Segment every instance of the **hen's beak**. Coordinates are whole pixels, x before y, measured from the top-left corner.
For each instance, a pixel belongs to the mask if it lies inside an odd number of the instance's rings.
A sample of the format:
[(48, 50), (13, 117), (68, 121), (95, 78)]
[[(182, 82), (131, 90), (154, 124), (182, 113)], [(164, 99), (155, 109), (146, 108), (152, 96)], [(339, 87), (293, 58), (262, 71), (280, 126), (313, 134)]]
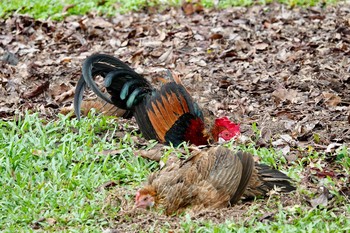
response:
[(139, 202), (135, 202), (134, 206), (134, 210), (136, 208), (146, 208), (146, 206), (145, 205), (141, 205), (143, 204)]
[(134, 210), (136, 208), (141, 208), (145, 209), (150, 208), (154, 206), (154, 202), (149, 203), (139, 202), (135, 202), (134, 207), (133, 206)]

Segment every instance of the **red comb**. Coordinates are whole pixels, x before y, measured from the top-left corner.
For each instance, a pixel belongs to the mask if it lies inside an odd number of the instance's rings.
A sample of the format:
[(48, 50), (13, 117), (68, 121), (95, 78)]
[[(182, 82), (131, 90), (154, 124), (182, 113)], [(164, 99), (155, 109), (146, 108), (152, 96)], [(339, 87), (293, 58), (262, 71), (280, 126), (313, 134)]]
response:
[(219, 118), (215, 120), (215, 124), (218, 126), (223, 126), (225, 127), (232, 132), (237, 134), (240, 133), (240, 125), (238, 124), (236, 124), (228, 119), (228, 117), (221, 117), (223, 118)]

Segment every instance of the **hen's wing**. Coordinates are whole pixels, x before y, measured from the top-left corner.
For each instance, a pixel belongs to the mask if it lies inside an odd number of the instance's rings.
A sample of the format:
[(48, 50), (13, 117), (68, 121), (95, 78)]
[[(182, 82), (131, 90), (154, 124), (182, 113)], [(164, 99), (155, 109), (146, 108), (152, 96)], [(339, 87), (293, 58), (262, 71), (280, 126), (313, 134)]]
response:
[[(206, 180), (213, 186), (220, 197), (225, 198), (220, 200), (213, 200), (214, 202), (210, 205), (216, 205), (215, 202), (222, 202), (224, 206), (227, 206), (231, 197), (237, 192), (241, 182), (243, 168), (241, 160), (238, 156), (236, 156), (230, 149), (220, 146), (216, 147), (213, 147), (208, 150), (208, 156), (214, 159), (214, 164), (209, 168), (210, 172), (208, 177)], [(205, 170), (205, 167), (201, 170)]]
[(242, 176), (238, 187), (236, 192), (235, 193), (231, 198), (230, 202), (232, 205), (237, 203), (238, 202), (245, 191), (249, 182), (250, 182), (254, 168), (254, 160), (252, 155), (248, 153), (240, 152), (239, 151), (236, 155), (236, 157), (239, 157), (241, 161), (242, 165)]
[(218, 146), (203, 150), (192, 156), (181, 164), (180, 168), (186, 171), (195, 170), (195, 172), (187, 172), (185, 180), (189, 180), (188, 176), (193, 178), (189, 181), (193, 182), (187, 185), (191, 186), (191, 190), (196, 195), (192, 201), (192, 206), (197, 206), (198, 208), (205, 207), (215, 208), (228, 206), (230, 200), (237, 192), (240, 194), (244, 192), (247, 181), (241, 182), (242, 178), (249, 179), (248, 177), (242, 175), (242, 171), (244, 171), (243, 165), (240, 157), (235, 155), (232, 151), (222, 146)]

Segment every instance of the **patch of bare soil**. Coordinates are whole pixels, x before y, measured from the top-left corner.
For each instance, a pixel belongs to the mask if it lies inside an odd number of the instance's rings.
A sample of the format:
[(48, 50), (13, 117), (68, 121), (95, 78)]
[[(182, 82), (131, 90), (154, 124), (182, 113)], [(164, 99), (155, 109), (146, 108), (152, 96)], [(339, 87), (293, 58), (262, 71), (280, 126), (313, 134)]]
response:
[[(265, 6), (255, 6), (247, 8), (234, 8), (220, 11), (199, 9), (194, 10), (169, 9), (161, 13), (150, 12), (134, 13), (106, 18), (92, 14), (85, 16), (72, 16), (61, 22), (41, 21), (25, 16), (16, 15), (6, 20), (0, 19), (0, 116), (7, 120), (27, 110), (40, 112), (43, 117), (54, 118), (59, 111), (66, 112), (71, 106), (76, 82), (80, 76), (81, 64), (87, 56), (99, 52), (111, 54), (125, 61), (156, 84), (158, 79), (164, 75), (165, 68), (173, 70), (181, 76), (184, 83), (193, 96), (203, 107), (208, 108), (219, 116), (225, 115), (241, 124), (242, 134), (256, 141), (258, 146), (271, 146), (282, 151), (289, 162), (304, 156), (310, 151), (333, 152), (342, 145), (349, 145), (350, 139), (350, 16), (350, 5), (323, 8), (315, 7), (307, 9), (289, 9), (285, 6), (273, 4)], [(310, 163), (302, 174), (304, 185), (317, 191), (319, 180), (327, 176), (339, 181), (339, 191), (348, 198), (350, 189), (343, 180), (349, 181), (349, 175), (335, 162), (336, 156), (330, 153), (328, 161), (323, 161), (321, 166)], [(114, 219), (115, 227), (124, 231), (130, 223), (136, 223), (136, 228), (151, 227), (162, 222), (168, 222), (174, 228), (178, 227), (178, 217), (172, 218), (153, 212), (148, 212), (145, 219), (131, 212), (127, 205)], [(237, 216), (242, 217), (241, 211), (247, 210), (247, 204), (204, 216), (216, 216), (213, 221)], [(326, 202), (322, 192), (312, 205)], [(254, 121), (261, 131), (260, 136), (251, 130)], [(120, 218), (121, 213), (131, 217)]]

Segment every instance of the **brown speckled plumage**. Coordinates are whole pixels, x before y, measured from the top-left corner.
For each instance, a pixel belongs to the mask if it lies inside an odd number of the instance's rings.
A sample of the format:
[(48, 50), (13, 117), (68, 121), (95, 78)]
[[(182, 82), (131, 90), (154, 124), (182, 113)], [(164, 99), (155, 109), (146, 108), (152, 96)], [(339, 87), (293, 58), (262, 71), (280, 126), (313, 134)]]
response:
[(151, 174), (148, 180), (148, 184), (138, 192), (147, 193), (147, 189), (155, 191), (155, 203), (157, 207), (165, 209), (166, 214), (180, 213), (184, 208), (192, 207), (196, 210), (206, 208), (221, 208), (233, 205), (243, 197), (248, 198), (254, 196), (264, 195), (276, 185), (281, 187), (283, 191), (290, 191), (295, 188), (289, 183), (289, 178), (285, 175), (277, 170), (269, 168), (268, 166), (255, 164), (251, 154), (242, 152), (235, 153), (225, 147), (217, 146), (193, 152), (191, 157), (185, 160), (174, 163), (157, 172)]

